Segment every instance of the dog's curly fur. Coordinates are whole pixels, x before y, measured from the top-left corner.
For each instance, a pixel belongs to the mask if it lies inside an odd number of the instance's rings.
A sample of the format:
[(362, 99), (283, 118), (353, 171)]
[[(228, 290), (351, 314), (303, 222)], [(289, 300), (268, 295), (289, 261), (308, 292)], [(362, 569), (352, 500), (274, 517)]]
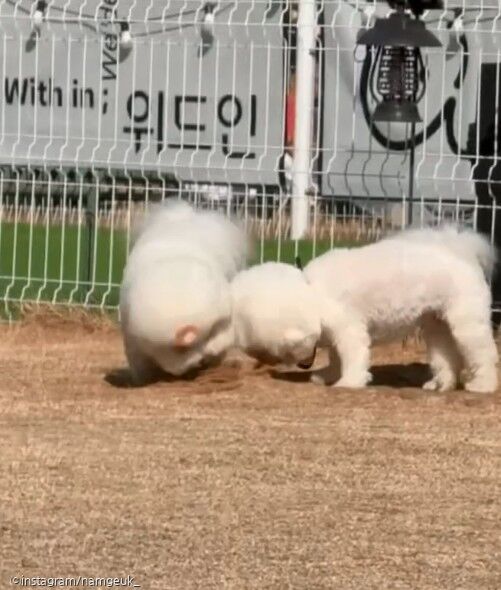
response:
[[(231, 317), (232, 308), (229, 280), (245, 265), (247, 254), (247, 242), (244, 232), (226, 217), (210, 211), (196, 211), (184, 202), (174, 201), (152, 208), (138, 232), (125, 270), (120, 299), (120, 311), (125, 350), (135, 381), (140, 383), (149, 381), (160, 370), (177, 377), (199, 366), (217, 361), (233, 343), (233, 333)], [(185, 340), (180, 347), (176, 337), (179, 333)]]
[[(495, 259), (494, 250), (484, 238), (472, 231), (445, 227), (403, 231), (373, 244), (359, 248), (333, 250), (308, 263), (302, 275), (298, 269), (285, 270), (284, 264), (266, 265), (244, 272), (245, 281), (239, 276), (233, 283), (235, 331), (238, 345), (250, 352), (267, 350), (287, 361), (301, 361), (317, 335), (318, 344), (329, 349), (330, 362), (328, 367), (312, 376), (314, 381), (324, 383), (334, 381), (337, 386), (364, 387), (369, 381), (370, 342), (401, 338), (418, 327), (422, 327), (433, 377), (424, 388), (443, 391), (455, 388), (460, 381), (470, 391), (491, 392), (497, 388), (497, 352), (490, 324), (491, 294), (486, 278), (492, 274)], [(242, 297), (242, 284), (252, 296)], [(294, 347), (288, 345), (292, 332)], [(275, 288), (269, 281), (274, 273)]]

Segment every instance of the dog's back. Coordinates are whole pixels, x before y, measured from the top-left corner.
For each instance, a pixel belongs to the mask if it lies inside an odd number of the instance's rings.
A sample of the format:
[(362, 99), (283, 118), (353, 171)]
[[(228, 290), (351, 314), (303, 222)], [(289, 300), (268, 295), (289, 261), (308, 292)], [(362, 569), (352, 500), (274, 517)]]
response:
[(428, 311), (442, 313), (448, 302), (468, 293), (482, 307), (488, 306), (490, 301), (489, 290), (483, 274), (484, 269), (489, 269), (491, 263), (482, 238), (465, 234), (465, 238), (446, 231), (428, 230), (415, 230), (396, 235), (367, 246), (345, 250), (333, 250), (315, 259), (307, 265), (304, 272), (308, 281), (330, 297), (346, 307), (346, 313), (362, 318), (370, 325), (371, 333), (378, 339), (387, 339), (410, 328)]
[(195, 210), (183, 201), (175, 200), (152, 206), (148, 214), (139, 227), (133, 245), (128, 266), (135, 264), (137, 258), (139, 266), (152, 260), (157, 260), (173, 257), (198, 258), (219, 269), (228, 280), (244, 267), (248, 254), (248, 242), (242, 229), (235, 223), (222, 214), (212, 211)]
[(488, 240), (486, 236), (467, 228), (463, 228), (453, 225), (447, 225), (435, 228), (419, 228), (406, 230), (387, 238), (389, 239), (428, 244), (435, 244), (443, 247), (455, 254), (464, 261), (468, 261), (475, 265), (479, 265), (483, 271), (487, 279), (491, 279), (497, 259), (497, 252), (495, 246)]

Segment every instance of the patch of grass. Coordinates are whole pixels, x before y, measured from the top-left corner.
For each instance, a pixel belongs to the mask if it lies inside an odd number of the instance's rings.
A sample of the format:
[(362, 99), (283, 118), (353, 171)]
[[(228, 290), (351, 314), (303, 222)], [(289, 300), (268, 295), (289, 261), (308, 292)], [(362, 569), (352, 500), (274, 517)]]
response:
[(71, 302), (78, 303), (86, 302), (106, 306), (115, 306), (118, 300), (118, 285), (121, 280), (127, 249), (127, 236), (125, 231), (100, 228), (91, 233), (85, 226), (39, 225), (2, 223), (0, 227), (0, 297), (8, 300), (39, 301), (49, 301), (55, 303)]
[[(123, 229), (113, 230), (104, 226), (91, 233), (86, 226), (51, 224), (38, 224), (3, 222), (0, 226), (0, 299), (8, 301), (36, 301), (58, 303), (84, 303), (106, 307), (114, 307), (118, 304), (119, 288), (125, 263), (128, 244), (127, 232)], [(329, 239), (314, 242), (306, 240), (300, 241), (265, 239), (256, 241), (255, 254), (251, 263), (280, 260), (294, 265), (295, 257), (299, 256), (303, 265), (316, 256), (335, 246), (353, 246), (354, 242), (345, 241), (332, 243)]]

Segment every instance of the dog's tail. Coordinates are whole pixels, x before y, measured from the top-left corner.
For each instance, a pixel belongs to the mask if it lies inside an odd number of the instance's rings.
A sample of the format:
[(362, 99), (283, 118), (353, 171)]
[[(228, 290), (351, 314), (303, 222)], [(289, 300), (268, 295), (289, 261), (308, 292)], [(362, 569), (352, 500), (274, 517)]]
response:
[(489, 282), (492, 278), (498, 257), (496, 247), (489, 241), (487, 237), (471, 230), (464, 230), (456, 233), (457, 236), (458, 248), (463, 248), (473, 256), (481, 267)]
[(457, 237), (458, 247), (462, 248), (471, 253), (470, 255), (475, 257), (476, 260), (483, 270), (486, 277), (491, 280), (497, 260), (497, 252), (495, 247), (487, 238), (487, 237), (471, 230), (461, 231), (456, 233)]
[(439, 243), (463, 259), (480, 266), (484, 274), (489, 281), (492, 278), (497, 260), (497, 251), (493, 244), (491, 244), (487, 237), (473, 230), (464, 228), (460, 228), (454, 225), (447, 225), (434, 229), (409, 230), (409, 237), (433, 243)]

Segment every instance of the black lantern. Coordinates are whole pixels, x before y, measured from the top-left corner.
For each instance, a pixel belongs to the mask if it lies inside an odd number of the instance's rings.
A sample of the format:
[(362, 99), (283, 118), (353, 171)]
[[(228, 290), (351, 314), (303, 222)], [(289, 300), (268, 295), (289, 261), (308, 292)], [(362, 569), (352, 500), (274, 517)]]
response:
[(426, 91), (426, 71), (421, 52), (422, 47), (438, 47), (442, 45), (438, 38), (425, 28), (425, 24), (418, 18), (427, 10), (443, 8), (442, 0), (386, 0), (394, 12), (387, 18), (377, 19), (373, 28), (359, 32), (357, 43), (375, 48), (375, 56), (372, 61), (369, 77), (369, 92), (378, 104), (372, 117), (373, 121), (410, 123), (409, 158), (409, 184), (407, 210), (407, 223), (412, 226), (414, 201), (415, 125), (422, 121), (417, 108), (417, 103), (422, 99)]
[[(422, 122), (416, 105), (426, 92), (426, 72), (420, 48), (441, 46), (439, 39), (426, 29), (424, 22), (419, 20), (419, 16), (424, 9), (440, 8), (441, 3), (436, 1), (428, 1), (395, 0), (388, 3), (396, 10), (388, 18), (378, 19), (372, 29), (360, 31), (357, 44), (375, 47), (375, 55), (373, 59), (369, 81), (369, 93), (378, 104), (373, 116), (374, 121), (413, 123)], [(416, 18), (412, 17), (406, 9), (412, 11)]]

